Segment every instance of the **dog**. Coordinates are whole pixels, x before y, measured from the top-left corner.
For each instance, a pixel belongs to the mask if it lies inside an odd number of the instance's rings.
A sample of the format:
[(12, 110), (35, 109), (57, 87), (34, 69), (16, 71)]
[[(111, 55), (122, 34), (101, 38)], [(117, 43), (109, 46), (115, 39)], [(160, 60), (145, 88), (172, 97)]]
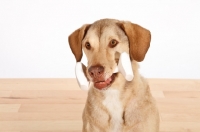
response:
[[(84, 52), (88, 61), (88, 66), (84, 68), (85, 75), (90, 82), (90, 87), (88, 92), (88, 96), (82, 116), (83, 124), (82, 132), (159, 132), (159, 113), (155, 101), (150, 92), (149, 86), (147, 82), (140, 74), (138, 70), (139, 67), (137, 62), (143, 61), (150, 45), (151, 35), (150, 31), (136, 24), (127, 21), (123, 21), (112, 19), (102, 19), (90, 24), (86, 24), (74, 31), (68, 38), (69, 44), (77, 62), (81, 61), (84, 50)], [(121, 73), (113, 73), (114, 68), (118, 65), (120, 55), (123, 51), (129, 54), (132, 66), (134, 77), (132, 81), (127, 81)]]

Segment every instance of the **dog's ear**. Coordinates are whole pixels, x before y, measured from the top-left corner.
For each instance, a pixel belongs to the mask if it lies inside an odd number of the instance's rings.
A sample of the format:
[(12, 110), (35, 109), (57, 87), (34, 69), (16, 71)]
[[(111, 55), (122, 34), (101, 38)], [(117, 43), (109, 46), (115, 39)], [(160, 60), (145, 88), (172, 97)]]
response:
[(136, 24), (134, 24), (130, 22), (120, 22), (118, 24), (125, 33), (127, 35), (129, 42), (129, 50), (131, 59), (133, 60), (133, 59), (139, 62), (143, 60), (147, 52), (150, 45), (151, 38), (151, 34), (150, 31)]
[(80, 62), (82, 58), (82, 45), (81, 43), (86, 33), (90, 26), (90, 24), (86, 24), (84, 25), (80, 28), (76, 30), (70, 35), (69, 34), (68, 40), (69, 44), (73, 54), (74, 54), (75, 57), (77, 62)]

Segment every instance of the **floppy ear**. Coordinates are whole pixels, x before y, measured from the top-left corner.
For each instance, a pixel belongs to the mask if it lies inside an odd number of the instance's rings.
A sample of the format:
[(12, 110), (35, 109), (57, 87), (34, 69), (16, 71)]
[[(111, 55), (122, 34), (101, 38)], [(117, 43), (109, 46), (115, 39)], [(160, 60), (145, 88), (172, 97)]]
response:
[(147, 52), (150, 45), (151, 37), (151, 35), (150, 31), (136, 24), (134, 24), (130, 22), (123, 22), (118, 25), (123, 29), (127, 36), (129, 40), (129, 51), (131, 59), (133, 60), (133, 59), (139, 62), (143, 60)]
[(81, 43), (86, 33), (90, 26), (89, 24), (86, 24), (84, 25), (80, 28), (76, 30), (68, 37), (68, 41), (73, 54), (74, 54), (75, 57), (77, 62), (80, 62), (82, 57), (82, 45)]

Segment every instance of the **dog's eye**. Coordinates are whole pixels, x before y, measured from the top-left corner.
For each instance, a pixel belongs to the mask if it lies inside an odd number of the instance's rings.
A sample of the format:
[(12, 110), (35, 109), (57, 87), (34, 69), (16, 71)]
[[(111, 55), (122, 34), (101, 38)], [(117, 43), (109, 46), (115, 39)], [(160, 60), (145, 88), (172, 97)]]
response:
[(112, 39), (109, 44), (109, 45), (111, 48), (115, 47), (118, 43), (118, 41), (114, 39)]
[(88, 50), (91, 49), (91, 46), (89, 42), (87, 42), (86, 41), (85, 46)]

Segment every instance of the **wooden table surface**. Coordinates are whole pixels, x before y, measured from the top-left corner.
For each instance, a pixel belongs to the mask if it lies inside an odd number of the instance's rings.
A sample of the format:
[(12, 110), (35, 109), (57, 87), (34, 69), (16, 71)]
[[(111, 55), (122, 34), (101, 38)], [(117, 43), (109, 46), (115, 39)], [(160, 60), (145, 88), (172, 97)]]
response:
[[(76, 80), (73, 78), (69, 78), (67, 79), (0, 79), (0, 132), (81, 132), (82, 123), (81, 118), (82, 112), (87, 95), (87, 91), (81, 91), (78, 86)], [(200, 132), (200, 80), (178, 79), (148, 79), (151, 89), (152, 94), (156, 99), (157, 103), (160, 113), (161, 123), (160, 128), (160, 132)]]

